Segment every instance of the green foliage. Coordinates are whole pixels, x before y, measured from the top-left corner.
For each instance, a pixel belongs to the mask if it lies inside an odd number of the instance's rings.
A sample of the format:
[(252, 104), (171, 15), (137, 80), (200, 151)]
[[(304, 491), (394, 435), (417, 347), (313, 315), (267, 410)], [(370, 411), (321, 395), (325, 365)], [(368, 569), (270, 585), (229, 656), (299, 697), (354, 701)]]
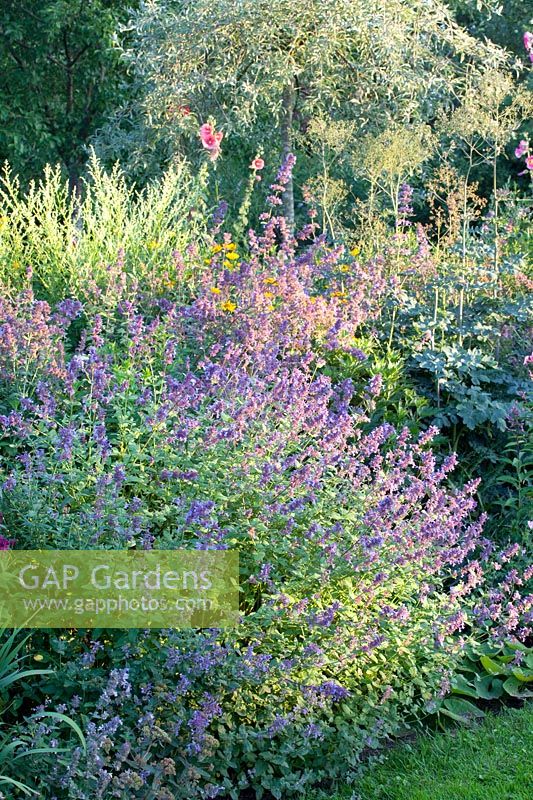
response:
[(507, 439), (498, 452), (491, 455), (492, 464), (490, 472), (484, 475), (483, 488), (483, 495), (486, 501), (494, 511), (494, 518), (489, 521), (488, 532), (496, 538), (501, 530), (505, 530), (514, 541), (530, 544), (531, 538), (531, 531), (528, 524), (533, 518), (533, 479), (532, 475), (533, 457), (533, 412), (530, 404), (525, 418), (519, 419), (509, 432)]
[[(398, 288), (381, 274), (402, 263), (395, 250), (363, 267), (320, 239), (303, 253), (266, 236), (251, 238), (248, 252), (224, 236), (219, 244), (196, 248), (179, 279), (160, 296), (147, 274), (137, 273), (141, 286), (124, 280), (123, 268), (93, 269), (101, 291), (92, 296), (90, 276), (74, 277), (77, 252), (50, 292), (62, 301), (53, 309), (33, 297), (29, 280), (20, 295), (2, 298), (3, 331), (0, 381), (2, 530), (22, 547), (177, 547), (220, 542), (240, 552), (242, 624), (226, 631), (153, 632), (146, 636), (103, 632), (38, 638), (61, 672), (48, 678), (42, 693), (77, 713), (91, 743), (89, 764), (75, 762), (68, 779), (83, 800), (112, 772), (118, 798), (144, 797), (139, 772), (149, 774), (154, 792), (168, 758), (175, 764), (164, 776), (172, 797), (200, 797), (214, 778), (235, 799), (246, 785), (283, 799), (322, 779), (357, 773), (363, 752), (430, 713), (461, 656), (462, 642), (455, 634), (475, 608), (476, 597), (452, 593), (478, 530), (469, 520), (474, 501), (442, 483), (454, 459), (441, 466), (427, 450), (424, 433), (419, 443), (376, 422), (393, 419), (419, 433), (423, 404), (410, 384), (405, 360), (389, 331), (389, 307), (380, 307), (384, 290)], [(145, 246), (141, 199), (119, 207), (122, 215), (138, 214), (129, 247)], [(216, 712), (199, 742), (189, 737), (207, 696), (216, 702)], [(96, 211), (88, 200), (87, 216), (101, 214), (103, 232), (116, 247), (117, 224), (104, 201)], [(66, 777), (60, 761), (38, 786), (44, 798)], [(14, 213), (22, 246), (40, 247), (37, 234), (23, 236), (25, 221)], [(106, 691), (116, 670), (129, 670), (123, 679), (130, 691)], [(62, 253), (48, 244), (44, 250), (27, 250), (33, 262), (50, 250), (49, 264)], [(61, 295), (76, 281), (86, 307)], [(20, 724), (27, 737), (39, 729), (34, 719)], [(66, 215), (51, 225), (61, 233), (72, 224)], [(460, 519), (465, 519), (464, 537), (450, 541)], [(106, 725), (116, 714), (122, 722), (109, 737)], [(126, 764), (118, 757), (128, 745), (134, 752)], [(81, 708), (69, 705), (76, 694), (84, 696)], [(94, 246), (89, 236), (80, 267)], [(441, 556), (450, 560), (447, 569), (435, 568)], [(154, 258), (154, 274), (165, 265)], [(385, 387), (379, 400), (378, 375)], [(122, 262), (135, 265), (125, 252)]]
[[(21, 669), (23, 662), (27, 657), (24, 649), (30, 637), (20, 638), (18, 631), (13, 631), (5, 638), (0, 647), (0, 693), (5, 696), (5, 690), (13, 683), (32, 676), (49, 674), (50, 670)], [(0, 630), (0, 639), (3, 639), (6, 634), (6, 630)]]
[(518, 392), (530, 390), (530, 385), (525, 380), (521, 381), (501, 369), (493, 357), (477, 348), (465, 348), (458, 345), (445, 345), (437, 350), (429, 349), (415, 354), (413, 360), (416, 367), (430, 374), (435, 382), (435, 390), (434, 395), (438, 405), (434, 410), (435, 423), (440, 427), (447, 427), (461, 421), (470, 431), (489, 423), (502, 432), (507, 429), (507, 422)]
[(465, 653), (465, 657), (452, 681), (451, 686), (453, 696), (444, 700), (439, 712), (461, 722), (468, 722), (472, 718), (483, 714), (479, 707), (471, 703), (467, 706), (464, 699), (462, 711), (458, 704), (457, 697), (468, 697), (478, 701), (498, 701), (502, 703), (527, 700), (533, 697), (533, 648), (517, 643), (511, 643), (499, 646), (478, 643), (467, 646)]
[(59, 169), (47, 168), (39, 183), (31, 183), (27, 192), (22, 192), (18, 181), (6, 168), (0, 180), (0, 276), (5, 285), (18, 288), (26, 281), (26, 269), (31, 268), (38, 286), (45, 297), (55, 299), (71, 294), (87, 298), (91, 292), (108, 284), (109, 265), (119, 263), (119, 271), (141, 283), (150, 275), (153, 289), (157, 283), (154, 273), (158, 274), (161, 290), (174, 279), (174, 252), (184, 250), (191, 241), (201, 242), (206, 230), (206, 175), (203, 169), (193, 178), (183, 163), (168, 171), (162, 179), (137, 192), (129, 186), (119, 168), (106, 173), (93, 156), (88, 175), (83, 181), (83, 199), (80, 203), (71, 196)]
[[(15, 630), (8, 634), (5, 629), (0, 631), (0, 716), (5, 712), (5, 702), (8, 697), (7, 690), (14, 684), (36, 676), (47, 676), (53, 673), (51, 669), (24, 668), (24, 662), (32, 655), (26, 651), (30, 636), (20, 637), (20, 632)], [(19, 775), (21, 760), (42, 756), (68, 752), (68, 748), (35, 747), (35, 743), (29, 735), (14, 736), (9, 732), (0, 734), (0, 772), (7, 771), (12, 775), (0, 774), (0, 786), (13, 787), (27, 796), (38, 796), (38, 792), (13, 775)], [(39, 713), (39, 719), (47, 718), (56, 722), (66, 723), (77, 735), (84, 748), (85, 741), (82, 731), (72, 719), (60, 713), (43, 711)]]
[(351, 354), (334, 350), (325, 353), (326, 365), (323, 372), (335, 381), (351, 378), (357, 386), (365, 387), (374, 376), (379, 376), (381, 387), (378, 401), (374, 410), (370, 424), (374, 426), (385, 421), (400, 429), (406, 426), (414, 433), (418, 433), (423, 425), (423, 420), (434, 413), (429, 400), (417, 391), (409, 375), (404, 355), (398, 350), (383, 350), (378, 339), (369, 336), (354, 340), (354, 346), (366, 355), (363, 360)]
[(448, 732), (421, 736), (414, 742), (401, 744), (382, 756), (381, 763), (375, 763), (354, 783), (337, 792), (323, 792), (312, 796), (312, 800), (405, 800), (498, 800), (511, 797), (517, 800), (529, 800), (533, 774), (530, 756), (533, 745), (533, 709), (527, 704), (522, 710), (507, 710), (497, 715), (488, 715), (481, 724)]
[(530, 19), (525, 12), (524, 0), (448, 0), (448, 4), (457, 14), (458, 21), (473, 35), (482, 39), (486, 36), (492, 41), (511, 51), (521, 59), (524, 59), (524, 51), (521, 40), (521, 35), (530, 23)]
[(113, 33), (126, 12), (125, 4), (118, 0), (35, 0), (24, 2), (17, 0), (4, 0), (0, 12), (0, 159), (8, 161), (25, 182), (41, 172), (45, 165), (59, 163), (68, 175), (71, 189), (78, 188), (78, 182), (87, 155), (86, 148), (92, 136), (123, 90), (124, 70), (120, 65), (118, 53), (112, 46)]

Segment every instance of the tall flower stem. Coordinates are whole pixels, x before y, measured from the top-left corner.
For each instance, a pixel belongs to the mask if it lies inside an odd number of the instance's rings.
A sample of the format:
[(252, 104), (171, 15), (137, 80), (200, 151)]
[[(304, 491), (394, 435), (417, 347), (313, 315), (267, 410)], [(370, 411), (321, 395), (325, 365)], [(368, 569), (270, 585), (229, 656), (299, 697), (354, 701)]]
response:
[(500, 253), (499, 230), (499, 202), (497, 176), (497, 165), (498, 147), (496, 143), (493, 161), (493, 184), (494, 206), (494, 217), (493, 221), (494, 229), (494, 267), (496, 275), (494, 295), (497, 297), (500, 286)]
[[(281, 135), (282, 143), (282, 156), (284, 161), (292, 151), (293, 137), (293, 115), (296, 97), (295, 89), (293, 82), (283, 90), (282, 103)], [(283, 195), (283, 208), (288, 227), (292, 233), (295, 225), (294, 205), (294, 191), (292, 173)]]

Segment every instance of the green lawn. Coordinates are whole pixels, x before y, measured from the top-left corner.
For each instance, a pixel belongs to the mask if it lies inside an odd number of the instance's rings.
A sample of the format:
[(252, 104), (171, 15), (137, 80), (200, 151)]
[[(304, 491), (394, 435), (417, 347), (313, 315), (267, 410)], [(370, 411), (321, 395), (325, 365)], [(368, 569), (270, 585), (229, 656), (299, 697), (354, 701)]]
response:
[(533, 800), (533, 704), (520, 710), (509, 710), (499, 715), (488, 715), (480, 726), (421, 737), (414, 744), (399, 746), (389, 753), (382, 764), (376, 764), (356, 785), (334, 794), (317, 795), (316, 800), (412, 800)]

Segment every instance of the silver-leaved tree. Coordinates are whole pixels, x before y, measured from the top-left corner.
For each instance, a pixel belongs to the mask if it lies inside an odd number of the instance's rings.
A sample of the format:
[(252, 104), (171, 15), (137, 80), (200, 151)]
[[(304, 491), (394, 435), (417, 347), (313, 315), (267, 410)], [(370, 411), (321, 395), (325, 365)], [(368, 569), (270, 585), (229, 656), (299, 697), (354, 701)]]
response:
[[(100, 138), (101, 151), (124, 157), (126, 153), (134, 170), (148, 169), (151, 161), (169, 162), (176, 154), (188, 153), (198, 129), (197, 123), (212, 120), (226, 137), (244, 136), (256, 146), (283, 154), (306, 147), (306, 132), (316, 117), (332, 125), (349, 120), (355, 123), (353, 140), (362, 142), (391, 125), (432, 122), (443, 109), (457, 106), (476, 72), (488, 67), (500, 69), (507, 59), (505, 52), (491, 43), (478, 41), (460, 27), (443, 0), (216, 0), (148, 0), (141, 5), (124, 32), (123, 52), (130, 65), (136, 100), (128, 107), (120, 110)], [(285, 194), (285, 213), (290, 223), (295, 219), (292, 183)]]

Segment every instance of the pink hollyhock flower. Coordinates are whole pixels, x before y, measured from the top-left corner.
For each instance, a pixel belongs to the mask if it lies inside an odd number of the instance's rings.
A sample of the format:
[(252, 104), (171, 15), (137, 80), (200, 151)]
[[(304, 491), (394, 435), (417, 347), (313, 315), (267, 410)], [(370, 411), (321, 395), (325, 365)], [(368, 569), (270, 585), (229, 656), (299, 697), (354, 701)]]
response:
[(257, 170), (261, 170), (264, 168), (265, 164), (264, 160), (260, 157), (255, 157), (250, 165), (250, 169)]
[(528, 142), (525, 140), (521, 140), (516, 148), (514, 152), (516, 158), (520, 158), (528, 151), (529, 147)]
[(531, 155), (527, 157), (525, 161), (526, 168), (529, 170), (533, 170), (533, 155)]
[(529, 52), (533, 49), (533, 33), (526, 31), (523, 36), (523, 41), (525, 49)]
[(223, 132), (215, 132), (210, 124), (205, 123), (200, 128), (199, 133), (203, 147), (208, 150), (212, 161), (216, 160), (220, 154), (220, 144), (223, 138)]
[(213, 133), (205, 133), (201, 138), (203, 146), (207, 149), (214, 149), (217, 145), (217, 141)]

